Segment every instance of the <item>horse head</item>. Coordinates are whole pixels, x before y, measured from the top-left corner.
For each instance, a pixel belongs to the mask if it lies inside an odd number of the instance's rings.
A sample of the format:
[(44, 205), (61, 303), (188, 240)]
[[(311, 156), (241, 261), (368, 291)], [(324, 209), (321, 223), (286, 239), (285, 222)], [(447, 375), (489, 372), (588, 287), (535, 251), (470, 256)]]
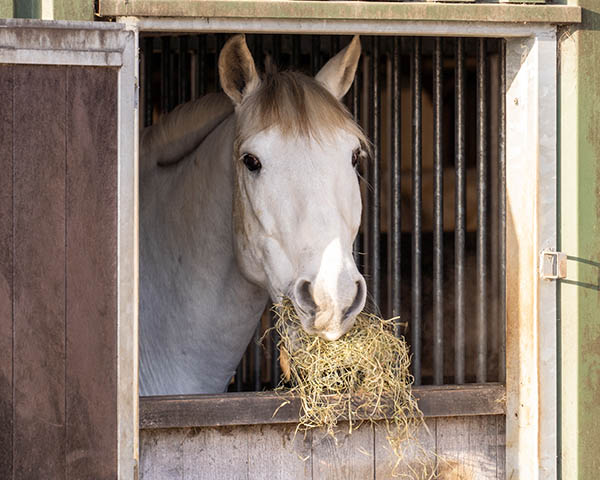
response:
[(351, 328), (366, 299), (366, 285), (353, 260), (352, 245), (360, 225), (362, 205), (358, 180), (355, 168), (368, 143), (364, 135), (340, 101), (352, 85), (361, 51), (358, 37), (329, 61), (314, 78), (295, 72), (275, 72), (270, 67), (263, 77), (259, 75), (243, 35), (236, 35), (227, 42), (219, 57), (220, 82), (235, 106), (236, 134), (234, 144), (234, 189), (233, 210), (234, 248), (239, 267), (248, 279), (266, 289), (275, 302), (286, 296), (293, 302), (305, 331), (334, 341)]

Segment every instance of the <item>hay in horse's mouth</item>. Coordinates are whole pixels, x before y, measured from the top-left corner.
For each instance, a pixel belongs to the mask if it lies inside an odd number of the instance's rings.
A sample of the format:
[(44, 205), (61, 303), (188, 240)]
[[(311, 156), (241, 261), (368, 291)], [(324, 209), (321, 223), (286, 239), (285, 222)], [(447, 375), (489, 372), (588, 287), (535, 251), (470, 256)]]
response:
[[(348, 421), (349, 434), (365, 422), (383, 421), (387, 428), (387, 439), (396, 456), (396, 467), (402, 465), (402, 471), (409, 471), (408, 478), (435, 478), (435, 455), (424, 448), (416, 439), (417, 430), (424, 425), (423, 416), (411, 391), (413, 379), (409, 371), (410, 355), (404, 337), (396, 337), (393, 332), (395, 319), (386, 320), (365, 312), (359, 314), (352, 329), (336, 341), (332, 342), (307, 334), (303, 329), (291, 301), (285, 300), (272, 308), (277, 318), (274, 328), (279, 335), (279, 346), (282, 371), (282, 381), (278, 389), (298, 396), (302, 402), (298, 428), (302, 431), (322, 426), (334, 439), (339, 421)], [(411, 448), (410, 463), (404, 453), (409, 440)]]

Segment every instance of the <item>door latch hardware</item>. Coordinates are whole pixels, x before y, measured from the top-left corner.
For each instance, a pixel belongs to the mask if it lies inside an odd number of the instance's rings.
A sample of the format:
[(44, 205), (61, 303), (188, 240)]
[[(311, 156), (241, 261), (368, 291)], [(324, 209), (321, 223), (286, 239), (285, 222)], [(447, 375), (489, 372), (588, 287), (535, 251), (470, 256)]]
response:
[(551, 250), (543, 250), (541, 253), (540, 266), (542, 279), (549, 280), (564, 279), (567, 275), (567, 255), (564, 253)]

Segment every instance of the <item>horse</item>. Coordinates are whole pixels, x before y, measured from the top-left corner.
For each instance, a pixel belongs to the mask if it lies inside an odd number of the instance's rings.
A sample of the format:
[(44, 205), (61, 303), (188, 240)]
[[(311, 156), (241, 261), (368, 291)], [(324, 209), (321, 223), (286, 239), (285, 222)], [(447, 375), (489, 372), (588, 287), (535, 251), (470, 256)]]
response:
[(179, 106), (156, 124), (143, 130), (140, 140), (140, 395), (219, 393), (225, 390), (270, 298), (274, 303), (285, 297), (291, 299), (305, 331), (333, 342), (351, 328), (366, 299), (366, 285), (353, 260), (352, 244), (360, 225), (362, 207), (356, 165), (368, 147), (366, 136), (340, 101), (352, 85), (361, 52), (358, 36), (326, 63), (314, 78), (292, 71), (277, 71), (270, 67), (260, 76), (243, 34), (230, 37), (220, 52), (218, 63), (219, 77), (224, 93), (211, 94)]

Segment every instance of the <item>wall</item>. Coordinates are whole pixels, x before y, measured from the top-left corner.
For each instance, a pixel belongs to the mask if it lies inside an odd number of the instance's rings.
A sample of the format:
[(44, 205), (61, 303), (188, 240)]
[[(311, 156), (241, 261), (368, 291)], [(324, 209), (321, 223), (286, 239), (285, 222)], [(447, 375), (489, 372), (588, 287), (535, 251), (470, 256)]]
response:
[(560, 316), (558, 320), (561, 326), (561, 415), (559, 426), (562, 436), (560, 461), (563, 479), (596, 479), (600, 470), (600, 457), (597, 452), (600, 441), (600, 29), (600, 3), (596, 0), (563, 1), (563, 3), (577, 4), (583, 7), (583, 21), (581, 25), (565, 29), (560, 36), (559, 163), (559, 249), (568, 255), (568, 278), (560, 283)]

